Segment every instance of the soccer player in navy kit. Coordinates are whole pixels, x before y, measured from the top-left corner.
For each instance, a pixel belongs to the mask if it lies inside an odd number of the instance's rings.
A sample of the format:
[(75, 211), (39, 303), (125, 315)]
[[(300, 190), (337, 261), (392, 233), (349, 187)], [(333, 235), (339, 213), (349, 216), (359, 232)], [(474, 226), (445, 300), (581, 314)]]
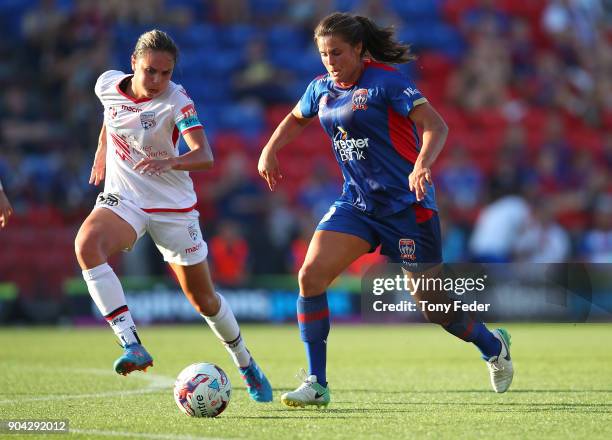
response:
[[(381, 245), (381, 253), (409, 268), (411, 263), (442, 263), (440, 229), (430, 168), (445, 144), (448, 129), (444, 121), (410, 80), (390, 64), (406, 63), (413, 58), (408, 47), (395, 42), (392, 30), (381, 28), (367, 18), (343, 13), (334, 13), (324, 18), (315, 29), (314, 37), (327, 73), (314, 79), (296, 106), (279, 125), (262, 151), (257, 169), (272, 191), (282, 177), (276, 154), (278, 150), (291, 141), (317, 116), (332, 141), (332, 147), (344, 178), (342, 195), (321, 220), (313, 236), (303, 265), (299, 273), (298, 322), (307, 353), (309, 373), (299, 388), (282, 396), (280, 401), (289, 406), (326, 406), (331, 400), (326, 378), (326, 346), (330, 325), (326, 293), (327, 286), (357, 258)], [(450, 333), (477, 346), (489, 367), (493, 387), (496, 392), (506, 392), (512, 380), (513, 370), (509, 354), (510, 337), (504, 329), (497, 329), (492, 332), (466, 312), (460, 311), (445, 315), (425, 313), (429, 321), (440, 324)], [(417, 292), (415, 300), (431, 299), (427, 292)], [(418, 137), (417, 126), (422, 129), (422, 140)]]

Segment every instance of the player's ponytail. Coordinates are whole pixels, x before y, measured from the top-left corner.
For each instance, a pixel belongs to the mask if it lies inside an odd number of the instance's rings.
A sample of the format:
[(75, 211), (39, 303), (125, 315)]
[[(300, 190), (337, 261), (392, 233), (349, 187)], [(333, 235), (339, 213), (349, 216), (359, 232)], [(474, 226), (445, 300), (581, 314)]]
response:
[(153, 29), (153, 30), (143, 33), (138, 39), (134, 49), (133, 55), (136, 59), (146, 51), (150, 50), (167, 52), (173, 56), (175, 64), (177, 62), (179, 51), (177, 46), (171, 37), (167, 33), (157, 29)]
[(358, 21), (363, 29), (363, 42), (366, 50), (375, 60), (387, 63), (400, 64), (406, 63), (416, 58), (410, 52), (410, 46), (397, 42), (394, 37), (394, 29), (390, 27), (383, 28), (376, 25), (373, 21), (366, 17), (360, 16), (353, 17)]
[(339, 36), (353, 47), (362, 42), (362, 55), (369, 56), (378, 61), (388, 63), (399, 64), (406, 63), (414, 59), (414, 55), (410, 53), (410, 46), (397, 42), (394, 37), (394, 31), (392, 27), (384, 28), (380, 27), (367, 17), (360, 16), (356, 16), (346, 13), (335, 12), (322, 19), (317, 26), (314, 33), (315, 43), (319, 37), (326, 36)]

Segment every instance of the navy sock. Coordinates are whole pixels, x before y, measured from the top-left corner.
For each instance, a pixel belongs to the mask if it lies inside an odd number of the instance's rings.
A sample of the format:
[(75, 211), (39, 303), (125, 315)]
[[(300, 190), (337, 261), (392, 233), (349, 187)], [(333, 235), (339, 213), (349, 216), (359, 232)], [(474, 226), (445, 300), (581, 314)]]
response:
[(326, 292), (320, 295), (306, 298), (299, 295), (297, 302), (297, 309), (298, 323), (302, 341), (304, 342), (309, 366), (309, 375), (316, 375), (318, 384), (326, 386), (326, 348), (327, 338), (330, 328), (329, 312)]
[(487, 360), (492, 357), (499, 355), (501, 348), (501, 343), (488, 329), (482, 322), (474, 320), (468, 313), (461, 311), (456, 321), (444, 327), (446, 331), (467, 342), (471, 342), (475, 344), (481, 352), (483, 359)]

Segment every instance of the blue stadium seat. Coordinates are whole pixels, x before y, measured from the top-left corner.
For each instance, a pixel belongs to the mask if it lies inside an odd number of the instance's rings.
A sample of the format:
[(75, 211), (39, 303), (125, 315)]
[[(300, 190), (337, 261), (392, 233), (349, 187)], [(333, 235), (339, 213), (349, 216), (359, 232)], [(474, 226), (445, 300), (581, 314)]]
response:
[(219, 28), (213, 25), (201, 23), (198, 23), (181, 29), (176, 31), (172, 36), (181, 50), (190, 49), (212, 48), (218, 46), (218, 36)]
[(440, 21), (440, 0), (412, 0), (408, 1), (404, 0), (391, 0), (392, 8), (402, 19), (408, 23), (416, 23), (424, 19), (432, 21)]
[(264, 117), (262, 109), (254, 105), (232, 104), (234, 103), (218, 107), (218, 112), (220, 129), (231, 130), (251, 138), (259, 136), (264, 128)]
[(268, 48), (272, 51), (285, 48), (296, 49), (302, 48), (307, 44), (312, 43), (312, 40), (299, 31), (295, 26), (279, 25), (270, 28), (266, 33)]
[(254, 26), (244, 25), (233, 25), (231, 26), (227, 26), (222, 28), (219, 33), (219, 41), (224, 47), (239, 48), (246, 46), (248, 42), (258, 37), (258, 31)]

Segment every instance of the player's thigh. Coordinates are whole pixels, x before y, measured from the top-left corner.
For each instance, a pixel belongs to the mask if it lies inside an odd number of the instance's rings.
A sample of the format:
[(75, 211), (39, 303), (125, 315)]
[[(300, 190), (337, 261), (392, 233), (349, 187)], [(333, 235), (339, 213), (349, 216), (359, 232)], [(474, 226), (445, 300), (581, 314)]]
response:
[(370, 251), (372, 247), (371, 243), (358, 236), (347, 233), (327, 230), (316, 230), (309, 245), (305, 260), (300, 271), (300, 284), (312, 283), (317, 281), (326, 285), (330, 283), (348, 267), (351, 263), (364, 254)]
[(208, 254), (208, 248), (207, 244), (203, 239), (199, 223), (199, 213), (195, 210), (185, 213), (159, 213), (151, 214), (147, 229), (152, 239), (166, 262), (173, 264), (184, 266), (189, 266), (197, 264), (205, 260)]
[(134, 227), (118, 214), (109, 209), (96, 207), (85, 220), (78, 231), (75, 243), (76, 252), (80, 262), (83, 267), (91, 266), (91, 261), (85, 261), (102, 257), (109, 256), (119, 251), (131, 248), (137, 239), (138, 235)]
[(422, 272), (424, 267), (432, 267), (442, 262), (442, 247), (439, 218), (437, 212), (423, 208), (416, 204), (409, 208), (391, 216), (382, 219), (377, 225), (377, 229), (381, 242), (381, 254), (388, 256), (391, 262), (400, 264), (409, 271), (411, 267), (416, 267), (418, 271)]

